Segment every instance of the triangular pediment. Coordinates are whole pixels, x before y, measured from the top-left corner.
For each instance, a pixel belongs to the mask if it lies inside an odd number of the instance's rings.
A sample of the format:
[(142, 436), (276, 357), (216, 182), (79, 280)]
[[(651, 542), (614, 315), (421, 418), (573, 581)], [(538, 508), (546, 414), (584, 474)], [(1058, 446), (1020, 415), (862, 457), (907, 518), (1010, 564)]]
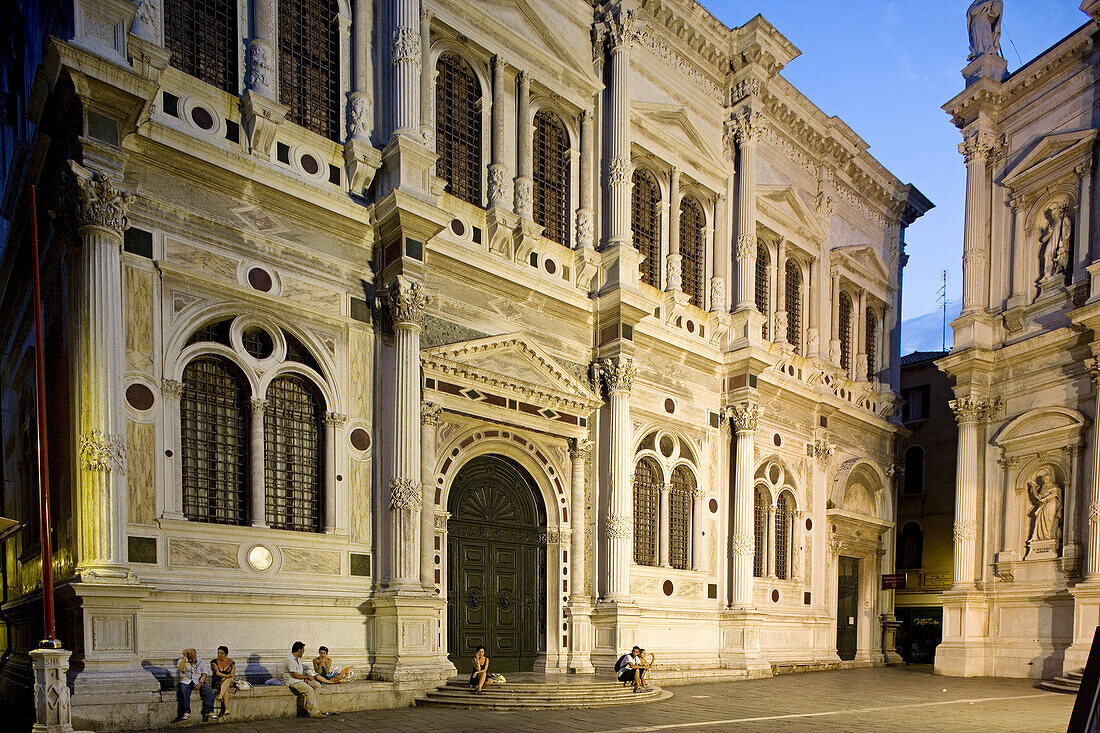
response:
[(880, 256), (875, 246), (868, 244), (850, 245), (834, 247), (831, 251), (833, 255), (834, 262), (838, 260), (846, 265), (850, 272), (888, 284), (891, 280), (889, 270)]
[(1071, 173), (1075, 167), (1091, 159), (1094, 144), (1097, 133), (1096, 129), (1083, 130), (1051, 134), (1041, 138), (1027, 154), (1007, 171), (1003, 179), (1004, 185), (1018, 195), (1023, 194), (1034, 188), (1048, 184), (1050, 180)]
[(701, 152), (712, 163), (721, 164), (721, 156), (715, 147), (701, 132), (688, 115), (683, 105), (657, 103), (653, 102), (634, 102), (631, 106), (633, 122), (643, 130), (672, 149), (677, 149), (686, 147)]
[(422, 350), (422, 361), (426, 375), (433, 373), (444, 375), (465, 387), (530, 400), (538, 404), (557, 408), (566, 407), (586, 414), (599, 405), (599, 398), (579, 379), (536, 344), (519, 332), (445, 345)]
[(779, 233), (792, 239), (804, 238), (817, 242), (823, 241), (827, 236), (815, 214), (792, 186), (758, 185), (757, 190), (757, 199), (758, 213), (764, 222)]

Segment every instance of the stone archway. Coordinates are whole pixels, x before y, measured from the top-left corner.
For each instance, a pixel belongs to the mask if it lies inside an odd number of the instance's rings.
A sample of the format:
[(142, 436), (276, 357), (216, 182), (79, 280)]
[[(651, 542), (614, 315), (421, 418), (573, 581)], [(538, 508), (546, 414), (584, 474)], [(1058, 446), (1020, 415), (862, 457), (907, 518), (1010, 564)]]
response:
[(448, 497), (448, 628), (448, 655), (459, 671), (466, 671), (478, 645), (485, 645), (494, 672), (531, 671), (540, 652), (545, 652), (546, 596), (546, 512), (538, 488), (528, 472), (512, 459), (498, 455), (481, 455), (464, 464), (455, 477)]

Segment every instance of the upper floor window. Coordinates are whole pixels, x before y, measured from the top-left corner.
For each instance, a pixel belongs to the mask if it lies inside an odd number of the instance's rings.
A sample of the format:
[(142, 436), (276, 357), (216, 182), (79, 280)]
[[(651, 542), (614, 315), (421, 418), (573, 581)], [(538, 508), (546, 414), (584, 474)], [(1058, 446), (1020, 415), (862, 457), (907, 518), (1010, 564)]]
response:
[(165, 48), (171, 53), (170, 64), (181, 71), (233, 95), (238, 94), (238, 46), (240, 41), (237, 27), (236, 4), (217, 0), (164, 0), (163, 8)]
[(454, 196), (475, 205), (481, 205), (482, 135), (481, 89), (477, 78), (466, 62), (455, 54), (442, 54), (437, 62), (436, 99), (436, 129), (437, 175), (448, 183), (447, 191)]
[(661, 198), (657, 182), (651, 174), (640, 167), (634, 171), (632, 179), (632, 228), (634, 245), (644, 257), (641, 267), (641, 278), (643, 282), (656, 288), (661, 287), (661, 247), (660, 243), (661, 225), (659, 209)]
[(909, 522), (903, 528), (899, 538), (898, 569), (917, 569), (922, 567), (923, 559), (923, 531), (916, 522)]
[(919, 494), (924, 493), (924, 451), (922, 447), (913, 445), (907, 449), (904, 459), (904, 471), (903, 494)]
[(775, 518), (775, 576), (780, 579), (789, 579), (794, 576), (793, 559), (793, 539), (795, 535), (793, 528), (795, 517), (795, 504), (793, 496), (790, 491), (783, 491), (780, 495), (776, 505)]
[(682, 282), (683, 292), (688, 295), (692, 304), (700, 308), (704, 308), (705, 252), (705, 218), (702, 207), (697, 200), (689, 196), (684, 196), (681, 201), (679, 223)]
[(785, 307), (787, 314), (787, 329), (786, 338), (788, 343), (792, 345), (797, 353), (802, 354), (801, 338), (802, 334), (802, 279), (800, 267), (794, 259), (787, 259), (785, 266)]
[(852, 317), (852, 302), (847, 293), (841, 292), (839, 296), (838, 310), (839, 316), (840, 361), (843, 368), (850, 373), (851, 365)]
[(543, 227), (543, 236), (564, 246), (568, 246), (570, 145), (567, 130), (555, 114), (541, 109), (535, 116), (533, 142), (533, 214), (535, 222)]
[(658, 512), (662, 482), (661, 469), (652, 458), (642, 457), (635, 466), (633, 486), (634, 530), (634, 562), (639, 565), (657, 566)]
[(758, 243), (758, 247), (755, 268), (755, 302), (756, 308), (764, 317), (763, 331), (762, 335), (765, 340), (769, 338), (769, 322), (770, 318), (769, 307), (769, 256), (767, 247), (762, 243)]
[(279, 90), (280, 101), (289, 107), (288, 120), (324, 137), (334, 140), (339, 139), (339, 35), (338, 12), (335, 0), (278, 0)]
[(768, 533), (768, 515), (771, 502), (767, 489), (759, 485), (755, 490), (754, 507), (754, 577), (764, 577), (766, 570), (766, 564)]
[(872, 308), (867, 308), (865, 314), (866, 321), (865, 338), (865, 349), (867, 357), (867, 372), (866, 377), (867, 381), (873, 381), (878, 371), (878, 320), (875, 312)]
[(919, 385), (919, 386), (902, 389), (901, 396), (904, 402), (902, 418), (904, 422), (910, 422), (924, 420), (929, 417), (929, 410), (930, 390), (929, 385)]

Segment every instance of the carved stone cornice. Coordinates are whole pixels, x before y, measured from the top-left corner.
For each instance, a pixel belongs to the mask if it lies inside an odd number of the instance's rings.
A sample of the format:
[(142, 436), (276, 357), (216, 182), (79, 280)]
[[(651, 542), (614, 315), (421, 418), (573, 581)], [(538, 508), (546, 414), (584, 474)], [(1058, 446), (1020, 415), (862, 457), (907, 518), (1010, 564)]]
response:
[(600, 360), (600, 367), (601, 375), (605, 386), (609, 393), (618, 392), (629, 392), (637, 372), (636, 365), (633, 358), (629, 356), (619, 356)]
[(439, 423), (442, 411), (442, 407), (438, 404), (434, 402), (425, 400), (421, 404), (421, 421), (423, 425), (434, 426)]
[(114, 185), (113, 177), (107, 174), (90, 171), (71, 161), (75, 198), (77, 222), (80, 227), (95, 227), (110, 230), (120, 237), (129, 224), (126, 215), (135, 198), (133, 194), (120, 192)]
[(403, 325), (422, 326), (425, 308), (428, 304), (429, 300), (420, 281), (399, 278), (390, 289), (390, 300), (394, 325)]
[(390, 499), (389, 504), (391, 510), (411, 510), (422, 506), (422, 491), (419, 483), (413, 479), (396, 477), (390, 480)]
[(759, 404), (754, 401), (746, 401), (726, 407), (728, 414), (736, 434), (753, 432), (757, 429), (759, 418), (761, 413)]
[(585, 437), (581, 439), (574, 439), (570, 440), (569, 452), (570, 458), (574, 461), (587, 461), (591, 454), (593, 442)]

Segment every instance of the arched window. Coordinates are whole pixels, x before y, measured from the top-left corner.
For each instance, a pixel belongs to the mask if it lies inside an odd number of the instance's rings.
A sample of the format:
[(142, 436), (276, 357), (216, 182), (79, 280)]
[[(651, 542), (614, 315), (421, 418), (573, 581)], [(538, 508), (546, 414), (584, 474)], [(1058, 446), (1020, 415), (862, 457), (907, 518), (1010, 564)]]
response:
[(482, 137), (481, 89), (477, 78), (466, 62), (455, 54), (443, 54), (437, 62), (436, 97), (436, 151), (439, 157), (436, 165), (437, 175), (448, 183), (447, 191), (454, 196), (475, 205), (481, 205)]
[(872, 308), (867, 308), (865, 314), (866, 321), (865, 336), (865, 350), (867, 358), (867, 372), (866, 377), (867, 381), (873, 381), (878, 370), (877, 350), (878, 332), (878, 324), (875, 312)]
[(769, 324), (770, 320), (769, 307), (769, 258), (768, 249), (763, 243), (759, 242), (755, 266), (755, 300), (756, 308), (764, 317), (764, 321), (762, 337), (768, 340), (770, 331)]
[(321, 528), (323, 457), (323, 405), (315, 386), (305, 378), (296, 374), (287, 374), (273, 379), (267, 390), (265, 420), (265, 464), (266, 520), (270, 527), (277, 529), (319, 532)]
[(662, 474), (658, 465), (652, 458), (644, 457), (636, 464), (634, 475), (633, 488), (634, 531), (634, 560), (636, 564), (653, 566), (657, 565), (657, 528)]
[(673, 568), (688, 569), (690, 565), (690, 544), (692, 496), (696, 486), (694, 474), (685, 466), (676, 466), (672, 473), (669, 501), (669, 560)]
[(181, 71), (233, 95), (238, 94), (238, 45), (240, 41), (237, 26), (236, 4), (217, 0), (164, 0), (163, 9), (165, 48), (171, 53), (170, 64)]
[(248, 451), (249, 441), (248, 420), (249, 410), (245, 384), (236, 367), (222, 357), (202, 356), (188, 363), (183, 373), (183, 392), (180, 403), (183, 514), (191, 521), (241, 525), (248, 521)]
[(278, 0), (279, 90), (280, 102), (289, 107), (287, 119), (317, 134), (333, 140), (339, 140), (339, 27), (336, 0)]
[(679, 225), (682, 283), (683, 292), (688, 295), (692, 304), (700, 308), (704, 308), (705, 250), (704, 232), (705, 220), (702, 208), (695, 198), (686, 196), (681, 199)]
[(904, 459), (904, 471), (903, 494), (919, 494), (924, 493), (924, 452), (921, 446), (914, 445), (909, 447), (906, 451)]
[(754, 532), (755, 540), (753, 572), (755, 577), (764, 577), (766, 571), (768, 511), (770, 507), (770, 497), (768, 491), (764, 487), (758, 486), (755, 491), (754, 512)]
[(793, 346), (796, 353), (802, 354), (802, 295), (801, 291), (802, 279), (800, 267), (796, 261), (788, 258), (785, 265), (785, 307), (787, 314), (787, 331), (786, 336), (787, 342)]
[(554, 113), (542, 110), (535, 115), (533, 142), (533, 209), (534, 221), (543, 227), (543, 236), (564, 246), (568, 246), (568, 224), (570, 151), (569, 140), (565, 127)]
[(793, 538), (792, 527), (794, 519), (795, 505), (792, 494), (788, 491), (784, 491), (780, 495), (777, 503), (775, 517), (775, 559), (776, 563), (775, 576), (780, 579), (790, 579), (793, 575)]
[(909, 522), (903, 528), (899, 538), (898, 567), (905, 569), (918, 569), (922, 567), (923, 539), (923, 531), (916, 522)]
[(850, 370), (851, 358), (851, 342), (852, 338), (851, 325), (852, 304), (849, 296), (842, 291), (839, 296), (838, 310), (839, 314), (840, 365), (846, 370)]
[(661, 201), (659, 188), (652, 175), (640, 168), (634, 171), (632, 178), (631, 219), (634, 245), (644, 257), (641, 267), (641, 278), (643, 282), (656, 288), (661, 288), (660, 216), (658, 210)]

